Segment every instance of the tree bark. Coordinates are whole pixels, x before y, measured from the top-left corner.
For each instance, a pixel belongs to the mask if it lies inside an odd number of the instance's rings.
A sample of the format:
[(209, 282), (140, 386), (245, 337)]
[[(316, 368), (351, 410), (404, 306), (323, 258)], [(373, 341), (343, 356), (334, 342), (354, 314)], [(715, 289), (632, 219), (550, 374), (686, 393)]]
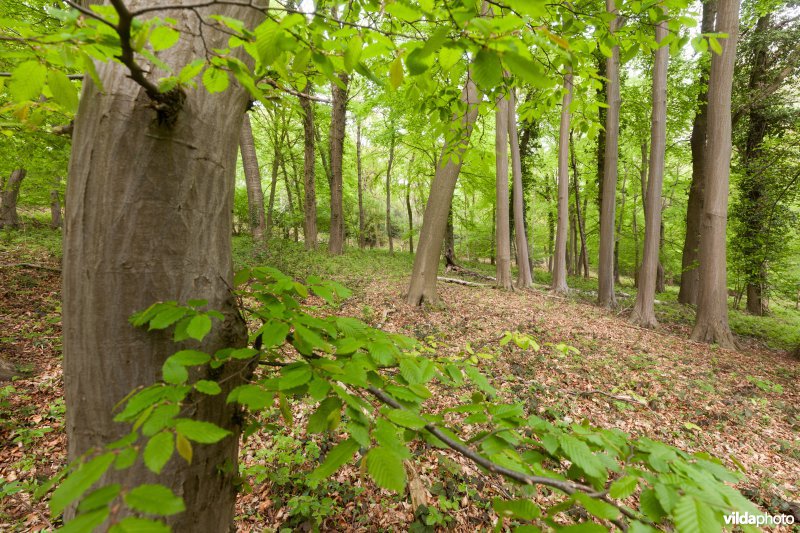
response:
[(299, 242), (299, 238), (296, 213), (292, 190), (292, 184), (286, 166), (286, 157), (292, 158), (291, 149), (287, 146), (287, 153), (281, 157), (281, 167), (284, 180), (284, 186), (286, 191), (289, 208), (288, 214), (289, 220), (286, 221), (286, 225), (287, 237), (288, 235), (288, 231), (291, 230), (293, 234), (293, 238), (294, 242)]
[(693, 340), (716, 343), (727, 348), (735, 348), (735, 342), (728, 324), (726, 253), (726, 234), (731, 154), (731, 95), (738, 34), (739, 0), (719, 0), (716, 31), (728, 34), (728, 38), (721, 42), (723, 50), (721, 55), (712, 56), (709, 87), (708, 122), (705, 175), (706, 179), (704, 208), (699, 252), (700, 268), (700, 282), (696, 323), (691, 336)]
[[(690, 142), (692, 158), (692, 178), (688, 200), (686, 220), (686, 232), (682, 257), (682, 267), (680, 287), (678, 297), (679, 303), (695, 305), (697, 301), (699, 276), (698, 263), (698, 249), (700, 237), (700, 225), (703, 211), (705, 150), (706, 150), (708, 90), (709, 64), (704, 62), (700, 66), (701, 70), (699, 82), (701, 86), (698, 96), (698, 106), (695, 114)], [(703, 4), (701, 33), (713, 33), (716, 10), (716, 0), (706, 0)]]
[(545, 181), (545, 195), (548, 206), (547, 218), (548, 224), (548, 239), (546, 252), (548, 259), (548, 271), (552, 273), (554, 264), (554, 248), (556, 228), (556, 222), (551, 204), (552, 200), (552, 191), (549, 176)]
[(330, 225), (329, 252), (334, 255), (339, 255), (343, 252), (345, 235), (343, 205), (343, 152), (346, 121), (347, 89), (349, 79), (347, 75), (341, 74), (339, 78), (344, 87), (340, 87), (337, 83), (331, 83), (332, 99), (332, 112), (330, 134), (330, 166), (331, 170), (330, 193)]
[[(311, 99), (300, 95), (299, 100), (303, 113), (304, 143), (304, 232), (305, 249), (310, 250), (317, 249), (317, 215), (315, 175), (316, 169), (314, 127), (314, 110)], [(305, 86), (304, 94), (311, 94), (312, 88), (310, 80)]]
[[(201, 298), (225, 315), (201, 344), (185, 343), (211, 353), (223, 347), (242, 346), (247, 342), (246, 329), (230, 290), (233, 272), (231, 248), (232, 203), (239, 132), (247, 103), (246, 90), (235, 85), (223, 94), (210, 94), (203, 90), (190, 91), (173, 125), (159, 124), (145, 91), (130, 79), (127, 71), (120, 63), (108, 62), (97, 66), (104, 87), (102, 93), (87, 76), (76, 120), (68, 180), (63, 273), (64, 371), (69, 461), (128, 434), (130, 426), (113, 422), (112, 407), (135, 388), (158, 381), (165, 358), (182, 348), (167, 334), (131, 327), (128, 318), (156, 301)], [(228, 391), (241, 383), (241, 366), (227, 365), (217, 370), (214, 379), (223, 384), (222, 395), (194, 397), (192, 417), (214, 423), (234, 433), (216, 444), (195, 446), (191, 465), (176, 455), (157, 478), (138, 461), (130, 470), (108, 470), (100, 483), (121, 483), (124, 491), (146, 482), (165, 484), (185, 499), (186, 511), (166, 519), (175, 531), (214, 532), (226, 531), (231, 527), (236, 496), (240, 413), (235, 405), (224, 402)], [(176, 70), (205, 53), (206, 47), (225, 47), (229, 36), (206, 27), (201, 33), (195, 14), (186, 10), (165, 10), (159, 14), (175, 19), (183, 40), (158, 56)], [(221, 5), (197, 10), (202, 15), (216, 14), (256, 23), (256, 11), (243, 6)], [(149, 7), (160, 3), (145, 0), (127, 3), (130, 9)], [(153, 68), (152, 79), (164, 74)]]
[[(619, 117), (621, 101), (619, 72), (620, 70), (619, 45), (614, 45), (611, 50), (612, 56), (606, 59), (606, 74), (608, 81), (606, 85), (607, 104), (603, 152), (603, 175), (601, 183), (601, 195), (600, 234), (598, 268), (598, 304), (603, 307), (612, 308), (617, 306), (614, 284), (618, 274), (615, 258), (617, 253), (615, 234), (616, 208), (616, 193), (618, 173), (618, 161)], [(606, 0), (606, 12), (616, 15), (610, 24), (610, 33), (616, 32), (619, 22), (615, 0)]]
[[(361, 123), (360, 119), (357, 119), (356, 124), (356, 152), (357, 174), (357, 185), (358, 189), (357, 193), (358, 203), (358, 209), (359, 231), (358, 236), (359, 248), (363, 250), (365, 247), (365, 215), (363, 205), (363, 176), (361, 154), (361, 145), (362, 141), (361, 134)], [(412, 246), (412, 254), (413, 252), (413, 244)]]
[(406, 185), (406, 204), (408, 217), (409, 227), (409, 251), (412, 255), (414, 252), (414, 244), (413, 235), (414, 231), (412, 206), (411, 199), (411, 184), (409, 180)]
[(447, 223), (445, 233), (444, 247), (445, 269), (447, 272), (451, 268), (457, 266), (455, 251), (454, 234), (454, 228), (452, 206), (448, 212)]
[(56, 229), (62, 227), (63, 223), (62, 218), (59, 192), (56, 190), (51, 190), (50, 194), (51, 202), (51, 228)]
[(17, 202), (21, 183), (26, 175), (26, 170), (20, 168), (13, 171), (8, 179), (0, 178), (0, 228), (17, 228), (19, 225), (19, 220), (17, 212)]
[(568, 168), (570, 120), (570, 107), (572, 99), (572, 70), (569, 66), (564, 77), (564, 86), (565, 92), (563, 96), (560, 123), (558, 161), (558, 217), (553, 265), (551, 288), (554, 292), (564, 293), (568, 291), (566, 280), (567, 260), (567, 239), (569, 208), (569, 172)]
[(264, 206), (260, 172), (249, 113), (245, 113), (240, 134), (239, 141), (247, 191), (248, 201), (249, 227), (254, 238), (258, 240), (263, 238), (266, 224), (264, 210)]
[(496, 111), (495, 115), (496, 121), (495, 151), (496, 159), (496, 243), (496, 283), (498, 287), (508, 290), (512, 289), (509, 208), (509, 188), (508, 177), (509, 171), (508, 152), (509, 98), (502, 96), (496, 100)]
[(520, 147), (516, 116), (516, 90), (511, 88), (508, 106), (508, 132), (510, 145), (512, 169), (512, 190), (515, 231), (515, 239), (517, 256), (518, 276), (517, 283), (518, 287), (526, 288), (532, 286), (532, 279), (527, 232), (525, 223), (526, 219), (524, 200), (525, 193), (523, 185)]
[(390, 254), (393, 254), (393, 242), (391, 226), (391, 172), (394, 160), (395, 144), (396, 136), (393, 123), (392, 125), (391, 124), (392, 129), (389, 154), (386, 175), (386, 229)]
[[(630, 321), (643, 327), (657, 327), (657, 322), (654, 307), (657, 271), (659, 259), (659, 250), (664, 162), (666, 143), (666, 81), (669, 50), (668, 46), (662, 46), (656, 50), (653, 68), (651, 143), (649, 162), (649, 174), (645, 202), (645, 238), (642, 267), (640, 271), (637, 296)], [(667, 24), (664, 20), (656, 26), (656, 42), (661, 43), (667, 34)]]
[(279, 146), (275, 140), (275, 142), (271, 172), (271, 180), (266, 223), (266, 234), (267, 238), (270, 238), (272, 234), (274, 209), (274, 202), (279, 171), (281, 164), (281, 155)]
[(585, 279), (589, 277), (589, 270), (587, 249), (586, 245), (585, 224), (584, 220), (586, 204), (586, 199), (584, 199), (584, 209), (581, 211), (580, 198), (580, 187), (576, 156), (571, 131), (570, 138), (571, 157), (574, 181), (575, 210), (576, 222), (576, 227), (580, 240), (580, 253), (576, 255), (576, 265), (575, 272), (579, 275), (582, 267)]
[(445, 144), (433, 180), (424, 215), (406, 303), (419, 306), (424, 302), (437, 302), (436, 280), (444, 234), (455, 187), (473, 127), (477, 118), (480, 96), (474, 83), (469, 77), (462, 92), (462, 102), (464, 106), (463, 117), (455, 116), (453, 121), (459, 123), (452, 128), (456, 138)]

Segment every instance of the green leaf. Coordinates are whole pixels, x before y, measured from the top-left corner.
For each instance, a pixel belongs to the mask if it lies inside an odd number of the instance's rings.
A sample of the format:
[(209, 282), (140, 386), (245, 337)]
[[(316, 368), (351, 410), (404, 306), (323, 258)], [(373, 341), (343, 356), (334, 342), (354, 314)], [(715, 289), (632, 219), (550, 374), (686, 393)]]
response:
[(67, 506), (80, 497), (96, 482), (101, 478), (115, 460), (116, 454), (112, 452), (109, 452), (94, 458), (87, 462), (82, 464), (66, 478), (54, 492), (50, 500), (50, 507), (51, 513), (55, 516), (59, 515)]
[(194, 385), (195, 389), (202, 393), (209, 395), (216, 395), (221, 393), (221, 388), (218, 383), (214, 381), (204, 380), (198, 380)]
[(127, 505), (134, 510), (150, 514), (165, 516), (173, 515), (185, 511), (185, 506), (183, 500), (177, 496), (168, 488), (159, 484), (143, 484), (134, 488), (124, 496), (124, 500)]
[(154, 520), (132, 517), (127, 517), (110, 528), (109, 533), (168, 533), (172, 530), (166, 524)]
[(176, 425), (177, 431), (188, 439), (195, 442), (206, 444), (212, 444), (221, 440), (232, 433), (220, 427), (213, 423), (188, 419), (180, 419)]
[(146, 467), (158, 475), (171, 457), (174, 450), (174, 438), (172, 432), (164, 431), (153, 436), (148, 442), (144, 450), (143, 459)]
[(490, 384), (488, 380), (476, 367), (470, 366), (464, 367), (464, 372), (475, 385), (483, 392), (490, 396), (496, 396), (496, 389)]
[(189, 464), (191, 464), (193, 455), (193, 450), (190, 441), (184, 436), (180, 433), (176, 433), (176, 448), (180, 456)]
[(400, 56), (397, 56), (391, 64), (389, 69), (390, 79), (390, 83), (393, 89), (397, 89), (403, 83), (404, 73), (403, 68), (403, 64)]
[(587, 511), (594, 516), (601, 519), (612, 520), (617, 519), (620, 515), (620, 510), (616, 507), (608, 503), (598, 499), (593, 498), (583, 493), (576, 493), (574, 496), (576, 500), (580, 502)]
[(169, 306), (158, 312), (149, 322), (149, 330), (159, 330), (164, 329), (181, 319), (186, 314), (186, 310), (182, 308), (173, 306)]
[(476, 55), (473, 64), (473, 78), (480, 88), (485, 90), (493, 88), (501, 84), (503, 74), (500, 60), (495, 52), (487, 49), (481, 49)]
[(514, 53), (510, 52), (503, 55), (503, 61), (513, 75), (519, 79), (537, 88), (547, 88), (552, 87), (554, 83), (545, 73), (540, 65), (529, 59)]
[(609, 493), (612, 498), (619, 499), (625, 499), (634, 493), (638, 484), (638, 479), (633, 476), (625, 476), (614, 481), (610, 487)]
[(210, 332), (212, 324), (210, 318), (206, 315), (196, 315), (189, 322), (186, 332), (192, 338), (201, 341)]
[(343, 441), (338, 444), (328, 452), (323, 463), (310, 473), (308, 479), (311, 481), (320, 481), (328, 477), (338, 470), (342, 465), (349, 461), (360, 447), (357, 441), (351, 438)]
[(443, 70), (448, 71), (460, 61), (463, 55), (463, 50), (456, 48), (443, 47), (438, 51), (440, 65)]
[(78, 506), (78, 513), (80, 514), (96, 510), (105, 507), (119, 495), (121, 488), (121, 484), (113, 484), (102, 487), (91, 492), (82, 500)]
[(66, 110), (71, 113), (77, 112), (78, 106), (78, 92), (76, 87), (63, 72), (55, 70), (50, 70), (47, 74), (47, 82), (54, 99)]
[(207, 91), (212, 94), (216, 93), (223, 92), (228, 88), (229, 82), (229, 77), (227, 71), (214, 67), (210, 67), (205, 70), (202, 79), (203, 83)]
[(312, 376), (311, 367), (306, 363), (297, 363), (282, 368), (280, 380), (278, 386), (280, 390), (288, 390), (302, 385), (310, 381)]
[(154, 51), (162, 51), (170, 48), (176, 44), (180, 38), (180, 33), (172, 28), (165, 26), (159, 26), (152, 31), (149, 37), (150, 43)]
[(261, 335), (262, 345), (262, 349), (265, 349), (280, 345), (284, 343), (289, 332), (289, 326), (283, 322), (275, 320), (269, 320), (256, 331), (255, 336)]
[(341, 419), (340, 411), (342, 406), (341, 400), (336, 397), (327, 397), (322, 401), (317, 409), (309, 418), (307, 430), (310, 433), (321, 433), (325, 431), (334, 429), (338, 424)]
[(675, 506), (672, 513), (678, 533), (692, 533), (701, 531), (705, 533), (713, 533), (721, 531), (721, 527), (712, 510), (708, 505), (691, 496), (687, 495), (681, 498)]
[(345, 50), (343, 59), (345, 68), (350, 73), (358, 63), (362, 52), (363, 42), (360, 36), (356, 35), (349, 39), (346, 50)]
[(406, 475), (401, 457), (388, 448), (382, 446), (378, 446), (370, 450), (367, 454), (366, 459), (367, 469), (369, 474), (378, 486), (402, 494), (405, 488), (406, 482)]
[(422, 429), (427, 423), (427, 421), (419, 415), (411, 411), (403, 409), (392, 409), (385, 412), (388, 419), (394, 423), (400, 426), (415, 430)]
[(17, 102), (29, 101), (37, 99), (41, 94), (47, 74), (47, 69), (37, 61), (27, 61), (22, 63), (13, 71), (10, 82), (8, 87), (12, 97)]
[(559, 444), (569, 460), (591, 477), (600, 478), (604, 476), (606, 472), (601, 463), (592, 453), (588, 446), (582, 441), (569, 435), (559, 435)]
[(238, 387), (231, 391), (226, 400), (228, 403), (235, 402), (245, 406), (249, 409), (254, 411), (262, 409), (273, 402), (274, 394), (256, 385), (247, 384)]
[(643, 489), (640, 495), (639, 502), (641, 510), (651, 521), (658, 522), (666, 515), (660, 504), (653, 489)]
[(527, 521), (533, 520), (542, 514), (538, 506), (530, 500), (526, 499), (506, 500), (495, 498), (493, 501), (493, 508), (500, 517), (517, 519)]
[(92, 531), (103, 523), (109, 515), (110, 511), (108, 507), (107, 507), (79, 515), (57, 530), (60, 533), (84, 533), (88, 531)]
[[(205, 60), (201, 59), (197, 59), (186, 65), (182, 68), (178, 76), (179, 81), (182, 83), (186, 83), (194, 78), (199, 75), (203, 68), (206, 64)], [(190, 301), (188, 305), (193, 305)], [(202, 306), (207, 304), (201, 304)]]

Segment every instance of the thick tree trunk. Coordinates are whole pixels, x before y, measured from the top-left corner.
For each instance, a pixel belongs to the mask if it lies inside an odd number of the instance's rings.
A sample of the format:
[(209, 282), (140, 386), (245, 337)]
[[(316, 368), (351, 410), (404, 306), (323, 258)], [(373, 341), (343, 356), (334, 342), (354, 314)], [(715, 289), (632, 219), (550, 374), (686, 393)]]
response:
[(254, 238), (258, 240), (263, 238), (266, 224), (264, 210), (264, 206), (260, 172), (250, 118), (246, 112), (243, 121), (239, 141), (247, 191), (248, 201), (249, 227)]
[[(640, 271), (637, 296), (631, 316), (631, 321), (643, 327), (656, 327), (657, 323), (654, 308), (657, 269), (659, 261), (659, 249), (662, 203), (661, 199), (662, 191), (666, 142), (666, 80), (669, 49), (666, 45), (656, 49), (653, 68), (651, 146), (649, 161), (649, 173), (645, 201), (645, 238), (642, 267)], [(667, 36), (667, 24), (665, 20), (656, 26), (656, 40), (659, 44)]]
[(329, 252), (334, 255), (343, 254), (345, 233), (343, 206), (343, 156), (346, 116), (348, 76), (343, 74), (339, 76), (344, 88), (335, 83), (331, 83), (332, 99), (332, 110), (330, 134), (330, 166), (331, 170), (330, 191), (330, 225)]
[(60, 196), (58, 190), (53, 190), (50, 192), (51, 204), (51, 228), (56, 229), (62, 227), (63, 224), (61, 211)]
[[(300, 95), (299, 100), (303, 113), (304, 143), (304, 190), (305, 194), (304, 209), (304, 233), (305, 249), (310, 250), (317, 248), (317, 232), (316, 180), (315, 176), (316, 170), (314, 124), (314, 111), (312, 101), (308, 98)], [(311, 83), (307, 82), (304, 90), (304, 94), (311, 94), (312, 88)]]
[(738, 31), (739, 0), (719, 0), (716, 31), (728, 34), (728, 38), (720, 42), (723, 48), (722, 55), (713, 55), (709, 84), (708, 122), (705, 174), (706, 180), (704, 209), (699, 253), (700, 267), (700, 283), (696, 323), (691, 336), (693, 340), (717, 343), (726, 348), (735, 348), (735, 342), (728, 324), (726, 253), (726, 232), (731, 154), (731, 97)]
[[(606, 74), (608, 81), (606, 85), (607, 105), (605, 126), (601, 189), (600, 237), (598, 267), (598, 304), (603, 307), (610, 308), (616, 307), (616, 301), (614, 284), (618, 277), (617, 260), (618, 256), (617, 239), (615, 239), (615, 227), (616, 192), (618, 172), (618, 159), (619, 115), (621, 102), (619, 73), (620, 67), (619, 46), (614, 46), (611, 51), (612, 55), (606, 61)], [(606, 0), (606, 12), (616, 15), (617, 11), (614, 0)], [(616, 16), (611, 23), (610, 31), (614, 33), (617, 29), (620, 20)], [(600, 153), (598, 148), (598, 160)]]
[(498, 287), (508, 290), (512, 289), (511, 265), (508, 176), (509, 172), (508, 152), (509, 100), (505, 97), (499, 97), (496, 103), (496, 133), (495, 144), (496, 166), (496, 201), (497, 205), (496, 216), (496, 283)]
[(386, 229), (390, 254), (393, 254), (393, 241), (391, 225), (391, 172), (394, 160), (396, 133), (395, 135), (394, 125), (391, 125), (392, 130), (386, 175)]
[[(698, 95), (698, 106), (695, 114), (690, 142), (692, 158), (692, 178), (688, 200), (686, 220), (686, 232), (682, 257), (682, 270), (678, 301), (684, 304), (696, 304), (697, 300), (699, 276), (698, 263), (698, 249), (700, 237), (700, 226), (703, 209), (704, 183), (704, 166), (706, 143), (709, 63), (703, 62), (700, 67), (700, 91)], [(716, 11), (716, 0), (706, 0), (703, 4), (701, 33), (714, 33), (714, 22)]]
[(455, 147), (445, 144), (433, 180), (424, 215), (407, 298), (409, 305), (420, 305), (424, 302), (435, 302), (438, 298), (436, 290), (436, 280), (448, 214), (451, 204), (456, 183), (474, 124), (477, 118), (480, 96), (474, 83), (468, 78), (462, 93), (462, 99), (465, 109), (462, 117), (454, 116), (454, 121), (460, 121)]
[(17, 211), (17, 202), (21, 183), (26, 175), (26, 169), (15, 169), (8, 179), (0, 178), (0, 228), (15, 228), (19, 226), (19, 221)]
[(566, 293), (568, 289), (566, 281), (567, 267), (567, 252), (569, 204), (569, 160), (570, 107), (572, 99), (572, 70), (569, 66), (564, 78), (564, 86), (565, 90), (562, 102), (558, 151), (558, 218), (552, 274), (551, 290), (561, 293)]
[[(359, 248), (363, 250), (365, 247), (365, 215), (363, 205), (363, 176), (361, 154), (361, 122), (359, 118), (356, 123), (356, 152), (357, 174), (357, 185), (358, 189), (357, 193), (358, 203), (358, 209), (359, 231), (358, 236)], [(413, 252), (413, 245), (412, 247), (412, 254)]]
[[(165, 358), (182, 348), (169, 335), (131, 327), (128, 318), (158, 300), (206, 299), (210, 308), (222, 311), (226, 318), (215, 326), (202, 344), (186, 343), (210, 353), (224, 347), (241, 346), (247, 342), (246, 330), (229, 289), (232, 283), (231, 235), (233, 186), (239, 135), (247, 102), (246, 90), (234, 86), (223, 94), (211, 94), (201, 89), (189, 92), (173, 126), (158, 124), (148, 97), (118, 62), (97, 65), (104, 91), (100, 91), (87, 77), (75, 124), (67, 194), (63, 281), (64, 373), (69, 461), (128, 434), (130, 426), (113, 422), (113, 406), (135, 388), (158, 381)], [(185, 499), (186, 511), (166, 519), (173, 530), (217, 533), (231, 528), (236, 495), (240, 414), (236, 405), (224, 402), (229, 390), (241, 383), (241, 367), (228, 365), (217, 370), (214, 379), (223, 384), (222, 395), (194, 397), (191, 417), (214, 423), (234, 433), (216, 444), (195, 446), (191, 465), (176, 455), (157, 478), (138, 461), (130, 470), (108, 470), (101, 483), (121, 483), (124, 491), (146, 482), (165, 484)], [(173, 18), (184, 39), (158, 56), (176, 70), (205, 53), (206, 47), (225, 47), (228, 35), (205, 28), (202, 35), (195, 14), (187, 10), (159, 11), (160, 15)], [(217, 14), (248, 21), (258, 12), (242, 6), (219, 5), (212, 8), (197, 8), (202, 15)], [(132, 10), (161, 4), (145, 0), (127, 3)], [(163, 74), (153, 69), (153, 79)]]
[(525, 288), (533, 284), (527, 234), (525, 223), (526, 219), (524, 198), (525, 194), (522, 177), (521, 156), (516, 117), (516, 90), (512, 88), (510, 92), (510, 97), (508, 107), (508, 132), (510, 145), (512, 169), (512, 190), (516, 252), (518, 271), (517, 286)]

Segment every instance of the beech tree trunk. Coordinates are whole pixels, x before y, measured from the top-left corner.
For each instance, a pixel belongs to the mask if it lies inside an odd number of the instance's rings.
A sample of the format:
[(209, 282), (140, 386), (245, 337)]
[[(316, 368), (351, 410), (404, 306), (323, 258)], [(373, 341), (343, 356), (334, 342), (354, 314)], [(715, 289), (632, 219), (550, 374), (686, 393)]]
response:
[[(134, 389), (160, 379), (163, 360), (184, 346), (212, 353), (224, 347), (243, 346), (247, 341), (246, 329), (230, 290), (233, 272), (231, 248), (232, 203), (239, 133), (247, 102), (246, 90), (235, 85), (222, 94), (210, 94), (202, 89), (190, 90), (173, 126), (158, 123), (145, 91), (131, 80), (126, 69), (116, 61), (97, 65), (103, 88), (102, 93), (87, 76), (76, 118), (67, 191), (63, 271), (64, 377), (69, 461), (127, 434), (131, 427), (113, 421), (112, 407)], [(194, 397), (192, 418), (213, 422), (234, 433), (214, 445), (195, 445), (191, 465), (175, 454), (159, 477), (149, 472), (140, 461), (128, 470), (109, 470), (100, 483), (120, 483), (124, 491), (144, 483), (164, 483), (184, 499), (187, 511), (167, 518), (168, 524), (177, 531), (217, 533), (231, 528), (236, 494), (240, 414), (236, 406), (225, 401), (228, 391), (241, 383), (241, 366), (227, 365), (217, 370), (213, 378), (223, 385), (222, 395)], [(225, 314), (202, 343), (175, 344), (170, 334), (131, 327), (128, 318), (160, 299), (185, 302), (191, 298), (208, 300), (209, 307)], [(206, 47), (225, 47), (229, 35), (206, 26), (201, 33), (196, 16), (191, 10), (164, 10), (158, 15), (174, 18), (183, 40), (158, 56), (177, 71), (192, 59), (205, 56)], [(219, 14), (254, 23), (258, 12), (243, 6), (217, 5), (212, 8), (196, 8), (201, 15)], [(161, 6), (159, 2), (141, 0), (128, 2), (128, 9)], [(149, 76), (154, 80), (164, 74), (153, 68)]]
[(512, 190), (516, 252), (518, 271), (517, 286), (525, 288), (533, 285), (527, 235), (525, 220), (524, 189), (523, 184), (520, 148), (516, 117), (516, 90), (511, 88), (508, 106), (508, 132), (510, 145), (512, 169)]
[(343, 205), (343, 152), (346, 121), (347, 89), (349, 79), (347, 75), (343, 74), (339, 76), (344, 88), (335, 83), (331, 83), (332, 99), (332, 111), (330, 133), (330, 225), (329, 252), (335, 256), (343, 253), (345, 235)]
[(579, 275), (582, 267), (585, 279), (589, 277), (589, 270), (584, 218), (586, 209), (586, 200), (584, 197), (584, 209), (581, 210), (579, 174), (578, 176), (577, 162), (572, 135), (570, 131), (570, 145), (574, 184), (575, 208), (576, 231), (580, 239), (580, 253), (576, 255), (576, 259), (575, 274)]
[[(640, 271), (637, 296), (630, 321), (643, 327), (657, 327), (657, 322), (654, 309), (654, 304), (659, 253), (664, 162), (666, 143), (666, 80), (669, 49), (666, 45), (656, 49), (653, 69), (651, 143), (649, 162), (649, 173), (645, 201), (645, 238), (642, 267)], [(656, 26), (656, 40), (659, 44), (667, 36), (667, 24), (664, 20)]]
[(26, 175), (26, 169), (14, 169), (8, 179), (0, 176), (0, 228), (18, 228), (19, 222), (17, 211), (17, 202), (21, 183)]
[(547, 218), (548, 224), (548, 238), (546, 252), (548, 259), (548, 271), (552, 273), (553, 271), (554, 257), (554, 248), (556, 228), (556, 221), (551, 204), (552, 200), (552, 191), (549, 176), (545, 181), (545, 195), (548, 206)]
[[(356, 126), (356, 152), (357, 174), (357, 185), (358, 189), (357, 193), (358, 203), (358, 209), (359, 231), (358, 236), (359, 248), (363, 250), (365, 247), (365, 217), (363, 205), (363, 176), (361, 154), (361, 121), (357, 119)], [(412, 247), (412, 254), (413, 252), (413, 245)]]
[[(681, 279), (678, 299), (679, 303), (695, 305), (697, 301), (699, 277), (698, 262), (698, 249), (700, 237), (700, 227), (703, 209), (705, 152), (706, 146), (709, 63), (702, 62), (700, 66), (700, 91), (698, 95), (698, 106), (695, 114), (690, 142), (692, 158), (692, 179), (688, 199), (686, 222), (686, 232), (683, 250)], [(713, 33), (716, 10), (716, 0), (707, 0), (703, 3), (701, 33)]]
[(56, 229), (62, 227), (63, 223), (62, 218), (59, 192), (57, 190), (53, 190), (50, 192), (51, 204), (51, 228)]
[(455, 251), (454, 234), (454, 229), (452, 205), (448, 213), (447, 224), (445, 233), (444, 248), (445, 267), (446, 271), (452, 267), (457, 266)]
[[(619, 73), (620, 67), (619, 46), (614, 45), (611, 50), (612, 56), (606, 59), (606, 75), (608, 79), (606, 85), (607, 105), (605, 127), (603, 162), (603, 174), (601, 192), (600, 234), (598, 268), (598, 304), (603, 307), (610, 308), (616, 307), (615, 289), (614, 285), (616, 277), (615, 260), (616, 247), (615, 228), (616, 193), (618, 173), (618, 159), (619, 115), (621, 102)], [(615, 0), (606, 0), (606, 9), (608, 13), (617, 14)], [(616, 32), (619, 22), (619, 17), (615, 17), (610, 24), (611, 33)]]
[(558, 216), (552, 274), (551, 290), (561, 293), (566, 293), (568, 289), (566, 281), (567, 267), (567, 249), (569, 205), (569, 160), (570, 107), (572, 99), (572, 70), (569, 66), (564, 77), (564, 84), (565, 92), (562, 100), (558, 152)]
[[(312, 101), (308, 98), (300, 95), (299, 100), (303, 113), (304, 143), (304, 233), (305, 249), (310, 250), (317, 248), (317, 216), (315, 174), (316, 165), (315, 152), (314, 123), (314, 111)], [(311, 83), (307, 82), (304, 90), (304, 94), (311, 94), (312, 88)]]
[(254, 238), (258, 240), (263, 238), (266, 224), (264, 210), (264, 206), (260, 172), (249, 113), (245, 113), (243, 120), (239, 141), (245, 178), (248, 200), (249, 227)]
[(281, 163), (281, 154), (279, 144), (275, 141), (271, 173), (271, 180), (270, 189), (267, 212), (266, 227), (266, 234), (267, 238), (270, 238), (272, 234), (274, 210), (274, 203), (276, 191), (278, 176)]
[(454, 116), (453, 121), (458, 121), (456, 146), (445, 143), (434, 176), (425, 211), (407, 297), (407, 304), (418, 306), (425, 302), (434, 302), (438, 300), (436, 285), (439, 262), (449, 212), (455, 187), (474, 124), (477, 118), (480, 96), (474, 83), (469, 77), (462, 92), (462, 99), (465, 109), (463, 116)]
[(496, 286), (508, 290), (512, 289), (509, 208), (509, 189), (508, 176), (509, 172), (508, 151), (509, 105), (509, 99), (505, 97), (499, 97), (496, 103), (496, 137), (495, 141), (496, 169), (496, 201), (497, 205), (496, 214)]
[(394, 160), (395, 144), (395, 135), (394, 126), (392, 125), (393, 130), (391, 135), (390, 146), (386, 176), (386, 229), (390, 254), (393, 254), (393, 242), (391, 226), (391, 172)]
[(411, 198), (411, 185), (409, 180), (406, 185), (406, 204), (408, 217), (409, 227), (409, 251), (412, 255), (414, 252), (414, 245), (413, 234), (414, 230), (413, 221), (413, 216)]
[(299, 242), (298, 228), (296, 222), (296, 213), (292, 190), (292, 185), (286, 167), (286, 156), (293, 157), (287, 146), (287, 154), (281, 157), (281, 164), (284, 181), (284, 186), (286, 191), (289, 208), (288, 214), (289, 218), (286, 225), (287, 233), (290, 228), (292, 230), (294, 242)]
[(700, 278), (696, 323), (691, 335), (692, 340), (715, 343), (727, 348), (736, 348), (735, 342), (728, 324), (726, 253), (726, 234), (731, 154), (731, 97), (738, 33), (739, 0), (719, 0), (716, 31), (728, 34), (728, 38), (721, 41), (723, 52), (712, 57), (709, 87), (708, 120), (705, 175), (706, 179), (705, 196), (699, 252)]

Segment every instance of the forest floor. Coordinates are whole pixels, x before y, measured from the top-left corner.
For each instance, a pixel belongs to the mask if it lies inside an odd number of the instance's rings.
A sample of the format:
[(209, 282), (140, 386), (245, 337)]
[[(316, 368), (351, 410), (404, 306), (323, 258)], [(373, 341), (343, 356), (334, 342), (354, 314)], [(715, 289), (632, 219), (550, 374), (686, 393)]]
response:
[[(443, 305), (418, 309), (402, 303), (410, 265), (410, 255), (354, 251), (335, 259), (322, 254), (304, 254), (290, 246), (277, 252), (254, 252), (245, 241), (236, 243), (236, 263), (269, 263), (301, 279), (311, 272), (342, 282), (356, 290), (337, 313), (424, 340), (442, 354), (463, 354), (469, 346), (494, 356), (480, 363), (503, 399), (525, 402), (526, 408), (544, 417), (577, 420), (661, 440), (690, 452), (707, 451), (746, 476), (737, 488), (770, 513), (800, 511), (800, 362), (756, 339), (740, 337), (740, 352), (688, 341), (690, 326), (673, 311), (661, 312), (662, 325), (656, 330), (644, 330), (628, 323), (625, 314), (606, 311), (584, 301), (583, 292), (563, 299), (538, 288), (507, 293), (488, 287), (468, 287), (439, 283)], [(297, 408), (293, 427), (253, 436), (243, 447), (244, 474), (253, 489), (239, 498), (236, 521), (240, 531), (303, 530), (406, 530), (429, 531), (433, 528), (468, 531), (490, 527), (495, 519), (490, 499), (509, 489), (452, 454), (420, 446), (409, 476), (421, 480), (421, 494), (430, 504), (415, 514), (408, 495), (398, 496), (379, 489), (363, 478), (357, 466), (348, 466), (317, 487), (304, 481), (326, 443), (319, 437), (307, 438), (304, 428), (309, 409)], [(0, 241), (0, 356), (15, 364), (22, 377), (0, 385), (0, 531), (34, 531), (52, 527), (45, 502), (31, 498), (31, 491), (65, 465), (64, 403), (61, 396), (60, 279), (58, 271), (19, 265), (23, 262), (58, 269), (60, 253), (57, 240), (35, 247)], [(499, 346), (499, 340), (507, 329), (532, 335), (542, 346), (538, 352)], [(434, 395), (425, 405), (435, 410), (454, 404), (466, 390)], [(578, 350), (557, 350), (560, 342)]]

